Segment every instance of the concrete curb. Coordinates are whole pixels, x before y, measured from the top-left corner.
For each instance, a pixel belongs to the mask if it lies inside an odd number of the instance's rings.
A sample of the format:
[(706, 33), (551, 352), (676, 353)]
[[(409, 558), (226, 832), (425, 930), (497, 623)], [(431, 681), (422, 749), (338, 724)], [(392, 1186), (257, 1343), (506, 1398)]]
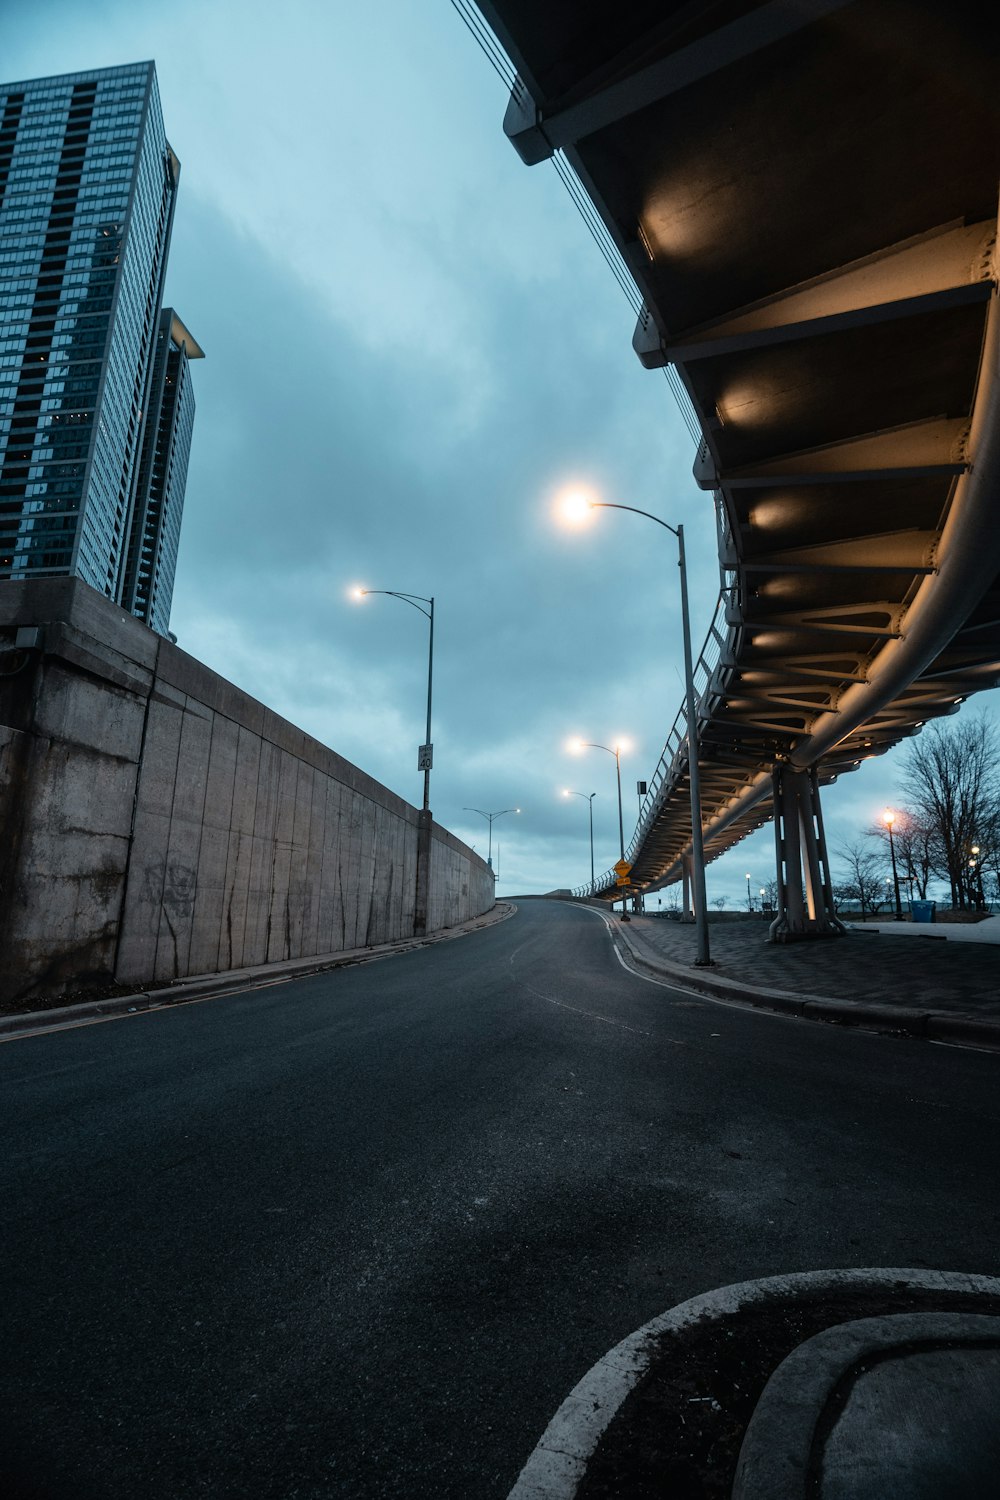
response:
[(834, 1389), (860, 1362), (906, 1351), (916, 1345), (935, 1345), (1000, 1347), (1000, 1316), (971, 1313), (897, 1313), (858, 1319), (835, 1325), (804, 1341), (777, 1366), (766, 1384), (744, 1434), (730, 1500), (804, 1500), (818, 1431)]
[(689, 1299), (644, 1324), (601, 1358), (582, 1378), (560, 1406), (527, 1461), (506, 1500), (573, 1500), (596, 1448), (619, 1408), (656, 1359), (654, 1339), (663, 1333), (676, 1332), (696, 1322), (717, 1319), (775, 1297), (806, 1299), (846, 1289), (876, 1290), (905, 1284), (913, 1289), (1000, 1295), (1000, 1278), (974, 1274), (875, 1267), (851, 1270), (793, 1273), (728, 1285)]
[(706, 970), (674, 964), (644, 950), (629, 929), (616, 925), (601, 912), (594, 913), (607, 923), (611, 938), (626, 964), (645, 976), (670, 982), (703, 998), (716, 999), (827, 1023), (880, 1032), (898, 1032), (907, 1037), (1000, 1050), (1000, 1021), (959, 1012), (943, 1012), (904, 1006), (881, 1005), (749, 986)]
[(497, 924), (516, 914), (517, 908), (513, 902), (496, 902), (491, 911), (464, 923), (417, 938), (410, 938), (376, 946), (185, 979), (162, 988), (55, 1008), (0, 1017), (0, 1039), (72, 1027), (93, 1020), (149, 1011), (249, 988), (262, 988), (268, 985), (393, 956), (459, 937)]

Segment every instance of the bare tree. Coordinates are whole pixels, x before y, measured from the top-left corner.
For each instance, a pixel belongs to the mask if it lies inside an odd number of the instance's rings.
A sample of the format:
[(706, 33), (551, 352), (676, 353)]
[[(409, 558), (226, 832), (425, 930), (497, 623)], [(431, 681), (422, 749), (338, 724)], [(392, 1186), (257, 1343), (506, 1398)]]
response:
[(886, 897), (885, 862), (880, 852), (859, 841), (839, 846), (837, 853), (847, 870), (847, 878), (837, 885), (835, 893), (839, 899), (859, 901), (862, 917), (869, 911), (876, 913)]
[(996, 849), (1000, 825), (1000, 745), (995, 727), (983, 714), (960, 723), (932, 723), (908, 747), (903, 764), (902, 785), (908, 803), (927, 836), (929, 854), (935, 873), (950, 883), (952, 905), (960, 909), (981, 904), (979, 877), (983, 850)]

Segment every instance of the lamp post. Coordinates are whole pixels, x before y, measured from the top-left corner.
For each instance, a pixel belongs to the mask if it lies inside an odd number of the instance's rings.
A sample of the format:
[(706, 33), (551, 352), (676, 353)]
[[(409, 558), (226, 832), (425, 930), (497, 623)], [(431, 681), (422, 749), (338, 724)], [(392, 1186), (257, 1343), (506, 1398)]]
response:
[(592, 804), (597, 792), (586, 794), (565, 789), (562, 796), (576, 795), (588, 801), (589, 813), (590, 847), (591, 881), (591, 896), (595, 883), (593, 829), (593, 811)]
[[(624, 864), (624, 846), (622, 801), (620, 767), (620, 754), (622, 747), (622, 742), (618, 740), (613, 748), (594, 742), (584, 742), (580, 740), (575, 740), (570, 743), (571, 750), (576, 751), (585, 748), (599, 748), (614, 756), (616, 763), (618, 812), (620, 843), (620, 859)], [(627, 895), (623, 889), (622, 898), (622, 913), (621, 920), (625, 922), (630, 921), (627, 910)]]
[(373, 594), (388, 596), (403, 600), (423, 614), (429, 620), (429, 646), (427, 692), (426, 741), (418, 751), (418, 770), (422, 770), (424, 775), (423, 812), (429, 812), (429, 781), (433, 760), (433, 747), (431, 739), (431, 723), (435, 600), (397, 591), (356, 588), (353, 597), (360, 599)]
[(698, 761), (699, 745), (691, 645), (687, 575), (683, 525), (673, 526), (651, 513), (623, 504), (597, 501), (585, 496), (573, 497), (567, 507), (567, 513), (579, 514), (584, 509), (610, 508), (634, 513), (654, 522), (673, 534), (678, 543), (685, 677), (689, 780), (692, 829), (691, 847), (693, 888), (697, 934), (697, 949), (696, 966), (706, 966), (711, 963), (708, 934), (704, 850), (701, 813), (700, 776)]
[(902, 921), (902, 913), (897, 865), (894, 847), (893, 826), (896, 814), (888, 807), (883, 814), (883, 822), (888, 830), (893, 876), (893, 881), (895, 896), (895, 921)]
[(418, 753), (418, 770), (422, 771), (424, 776), (422, 809), (418, 817), (416, 873), (416, 884), (414, 902), (414, 936), (421, 936), (426, 932), (428, 907), (432, 817), (429, 802), (429, 783), (433, 760), (431, 729), (435, 600), (398, 591), (369, 589), (358, 587), (352, 591), (358, 601), (373, 593), (396, 598), (411, 605), (429, 620), (429, 640), (427, 690), (426, 738)]
[(472, 810), (487, 819), (489, 826), (488, 858), (487, 863), (492, 871), (492, 822), (498, 817), (511, 812), (520, 814), (520, 808), (510, 808), (493, 812), (486, 812), (476, 808), (466, 807), (462, 810)]
[(973, 898), (980, 910), (985, 910), (985, 896), (983, 886), (981, 852), (979, 845), (971, 845), (969, 865), (972, 875), (971, 883), (973, 888), (972, 892)]
[[(599, 745), (592, 739), (573, 739), (570, 743), (571, 750), (605, 750), (615, 757), (615, 771), (618, 776), (618, 844), (622, 865), (625, 861), (625, 824), (622, 818), (622, 739), (616, 739), (614, 749), (608, 745)], [(630, 923), (631, 917), (628, 913), (628, 896), (622, 890), (622, 921)]]
[(750, 881), (751, 877), (748, 871), (746, 875), (748, 911), (752, 913), (753, 910)]

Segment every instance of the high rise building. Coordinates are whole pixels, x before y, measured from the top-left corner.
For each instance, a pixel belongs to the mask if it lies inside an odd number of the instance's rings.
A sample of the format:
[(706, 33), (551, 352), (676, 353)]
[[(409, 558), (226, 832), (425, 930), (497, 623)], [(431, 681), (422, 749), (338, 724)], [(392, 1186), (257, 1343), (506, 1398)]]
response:
[(0, 579), (77, 575), (162, 633), (167, 631), (193, 416), (189, 361), (202, 353), (173, 310), (162, 308), (163, 285), (180, 165), (165, 136), (154, 64), (149, 62), (0, 86)]
[(126, 555), (120, 604), (163, 635), (167, 631), (180, 534), (180, 527), (195, 408), (188, 361), (202, 357), (202, 351), (172, 308), (165, 308), (160, 316), (138, 473), (138, 480)]

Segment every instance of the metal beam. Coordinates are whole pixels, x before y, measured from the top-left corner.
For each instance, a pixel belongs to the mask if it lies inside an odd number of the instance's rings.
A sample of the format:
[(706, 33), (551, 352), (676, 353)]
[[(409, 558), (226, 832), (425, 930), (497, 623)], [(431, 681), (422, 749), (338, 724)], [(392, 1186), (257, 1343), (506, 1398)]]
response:
[[(848, 265), (704, 325), (659, 339), (660, 364), (684, 363), (822, 335), (987, 300), (998, 278), (994, 255), (996, 222), (990, 221), (969, 226), (946, 226)], [(641, 319), (644, 366), (653, 355), (649, 319)]]
[[(881, 625), (865, 622), (851, 623), (850, 616), (868, 613), (886, 615), (891, 620), (898, 612), (897, 606), (887, 607), (883, 601), (866, 610), (864, 606), (845, 607), (843, 619), (836, 619), (837, 610), (832, 608), (822, 612), (826, 617), (804, 613), (794, 616), (787, 615), (759, 616), (747, 621), (747, 629), (757, 637), (771, 635), (799, 635), (806, 633), (863, 636), (875, 639), (896, 639), (902, 634), (897, 625), (888, 623)], [(750, 645), (762, 650), (768, 645), (767, 640), (754, 639)]]
[(890, 642), (872, 663), (867, 684), (847, 689), (834, 713), (824, 715), (806, 741), (796, 747), (792, 761), (800, 767), (812, 766), (933, 664), (969, 614), (970, 607), (1000, 574), (1000, 528), (996, 523), (996, 489), (1000, 466), (1000, 305), (995, 295), (990, 307), (978, 384), (982, 399), (977, 400), (969, 442), (971, 467), (958, 481), (938, 547), (938, 574), (923, 581), (905, 614), (903, 638)]
[(515, 85), (504, 120), (504, 130), (525, 164), (534, 165), (551, 157), (555, 151), (571, 145), (762, 50), (843, 7), (850, 0), (775, 0), (685, 46), (563, 107), (557, 102), (548, 106), (532, 99), (523, 85)]
[(937, 418), (861, 435), (851, 439), (797, 453), (775, 455), (762, 463), (733, 470), (718, 471), (705, 444), (699, 451), (694, 468), (695, 482), (703, 489), (739, 490), (891, 479), (956, 476), (968, 468), (966, 449), (969, 427), (968, 418)]
[[(927, 573), (933, 571), (933, 554), (937, 539), (937, 532), (913, 528), (817, 543), (809, 546), (786, 548), (743, 558), (739, 565), (742, 572), (786, 573), (829, 572), (888, 572)], [(749, 535), (759, 536), (762, 529), (750, 524)]]

